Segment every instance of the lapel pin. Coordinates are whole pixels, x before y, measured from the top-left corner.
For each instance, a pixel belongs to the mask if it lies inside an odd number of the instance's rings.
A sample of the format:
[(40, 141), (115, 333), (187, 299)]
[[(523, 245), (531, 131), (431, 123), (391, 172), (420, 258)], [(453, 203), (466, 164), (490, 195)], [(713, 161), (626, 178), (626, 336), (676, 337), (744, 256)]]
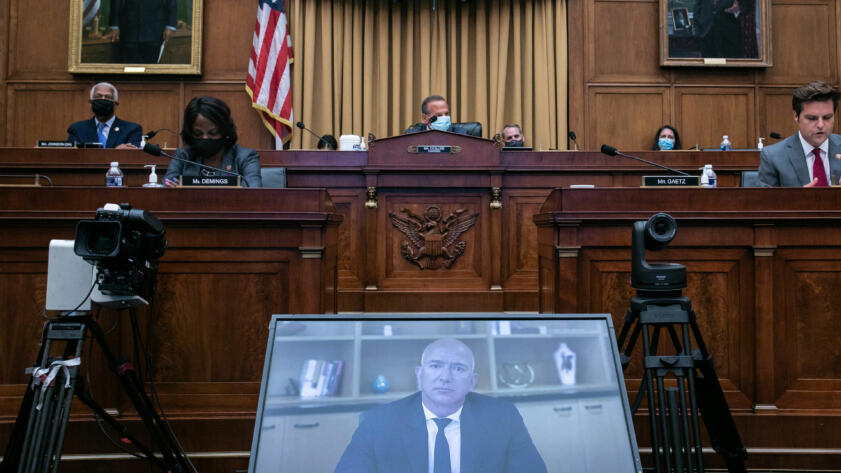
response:
[(835, 157), (836, 160), (841, 160), (841, 154), (836, 154)]
[(120, 128), (119, 127), (115, 127), (114, 130), (115, 132), (119, 132)]

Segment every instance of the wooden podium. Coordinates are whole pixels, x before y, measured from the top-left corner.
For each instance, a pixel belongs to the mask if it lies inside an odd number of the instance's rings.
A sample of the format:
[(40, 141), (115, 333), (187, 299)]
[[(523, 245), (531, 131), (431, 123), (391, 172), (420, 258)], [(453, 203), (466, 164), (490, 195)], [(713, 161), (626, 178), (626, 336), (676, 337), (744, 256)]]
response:
[[(140, 321), (153, 352), (155, 386), (175, 431), (188, 452), (245, 452), (249, 450), (270, 318), (272, 313), (320, 313), (336, 311), (337, 227), (342, 221), (325, 190), (220, 189), (64, 188), (0, 188), (0, 312), (0, 449), (4, 450), (28, 380), (23, 370), (34, 363), (43, 324), (48, 248), (50, 239), (74, 239), (75, 225), (80, 219), (91, 219), (103, 204), (128, 202), (135, 208), (148, 210), (165, 223), (168, 248), (161, 260), (156, 293), (150, 309), (140, 309)], [(116, 471), (146, 471), (145, 462), (97, 459), (74, 459), (72, 453), (94, 454), (115, 452), (95, 426), (88, 408), (74, 403), (64, 449), (70, 458), (62, 463), (62, 471), (91, 471), (109, 464)], [(102, 366), (102, 357), (95, 351), (82, 356), (91, 366), (95, 398), (105, 407), (119, 410), (129, 425), (137, 422), (127, 400), (119, 396), (116, 378)], [(113, 328), (108, 340), (124, 356), (131, 356), (128, 315), (103, 308), (99, 323), (106, 330)], [(200, 471), (230, 471), (247, 466), (247, 457), (225, 456), (193, 459)]]
[[(839, 365), (841, 334), (841, 189), (606, 189), (554, 189), (534, 220), (538, 227), (540, 312), (607, 312), (613, 314), (615, 327), (621, 327), (633, 290), (630, 286), (630, 248), (632, 223), (637, 220), (646, 220), (656, 212), (667, 212), (678, 221), (677, 236), (662, 252), (648, 252), (648, 262), (675, 262), (687, 266), (688, 285), (683, 294), (691, 298), (703, 336), (710, 351), (745, 445), (760, 452), (749, 453), (749, 468), (837, 468), (841, 444), (841, 369)], [(625, 373), (629, 394), (637, 390), (642, 371), (641, 362), (636, 357)], [(647, 444), (647, 421), (637, 422), (639, 442)]]

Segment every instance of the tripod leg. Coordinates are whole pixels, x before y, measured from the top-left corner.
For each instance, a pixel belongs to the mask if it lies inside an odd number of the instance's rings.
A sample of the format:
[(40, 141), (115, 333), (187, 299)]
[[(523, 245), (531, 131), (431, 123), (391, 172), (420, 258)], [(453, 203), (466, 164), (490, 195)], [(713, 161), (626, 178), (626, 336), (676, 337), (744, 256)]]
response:
[(662, 375), (658, 373), (656, 380), (657, 388), (656, 394), (662, 433), (663, 455), (667, 472), (672, 472), (672, 455), (674, 450), (670, 440), (667, 415), (668, 406), (665, 394), (665, 388)]
[[(661, 472), (661, 466), (662, 462), (657, 421), (657, 408), (655, 400), (655, 396), (654, 383), (649, 369), (645, 369), (646, 374), (645, 378), (649, 413), (649, 420), (651, 432), (652, 446), (652, 452), (654, 460), (656, 472)], [(650, 347), (648, 329), (642, 330), (643, 344), (643, 360), (651, 354)]]
[(668, 412), (666, 417), (668, 417), (671, 437), (671, 442), (673, 446), (672, 452), (672, 456), (675, 466), (675, 472), (684, 473), (685, 471), (683, 461), (684, 448), (682, 448), (680, 423), (682, 419), (682, 414), (678, 407), (678, 398), (680, 390), (667, 387), (666, 392), (668, 407)]

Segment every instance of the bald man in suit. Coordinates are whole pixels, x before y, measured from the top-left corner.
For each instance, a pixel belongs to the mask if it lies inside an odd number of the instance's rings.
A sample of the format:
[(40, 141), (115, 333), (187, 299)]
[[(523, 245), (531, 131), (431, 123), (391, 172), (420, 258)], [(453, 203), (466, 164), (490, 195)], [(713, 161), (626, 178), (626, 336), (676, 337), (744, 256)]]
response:
[(475, 386), (478, 376), (474, 369), (473, 352), (463, 343), (454, 339), (440, 339), (429, 345), (424, 351), (420, 364), (415, 371), (420, 391), (402, 399), (379, 406), (365, 414), (336, 468), (334, 473), (383, 473), (388, 472), (421, 473), (546, 473), (546, 467), (531, 438), (516, 407), (510, 402), (471, 392)]

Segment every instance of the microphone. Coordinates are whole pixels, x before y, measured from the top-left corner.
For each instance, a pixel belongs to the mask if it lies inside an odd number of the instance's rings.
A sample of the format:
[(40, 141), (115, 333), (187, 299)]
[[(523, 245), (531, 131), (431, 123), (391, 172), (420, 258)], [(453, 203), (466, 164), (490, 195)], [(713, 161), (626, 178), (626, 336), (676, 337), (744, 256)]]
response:
[(244, 182), (248, 187), (248, 183), (244, 175), (234, 172), (217, 168), (174, 156), (163, 151), (158, 144), (146, 143), (143, 149), (143, 151), (154, 156), (163, 156), (170, 159), (197, 166), (224, 174), (231, 174), (240, 177), (242, 182)]
[(72, 142), (75, 144), (73, 145), (78, 147), (78, 144), (83, 142), (72, 127), (68, 127), (67, 131), (68, 135), (70, 135), (76, 139)]
[(312, 130), (306, 127), (303, 122), (299, 121), (297, 123), (296, 121), (296, 126), (300, 129), (305, 130), (312, 134), (314, 136), (319, 140), (316, 145), (317, 148), (321, 142), (328, 144), (327, 142), (323, 140), (322, 136), (316, 133)]
[(625, 154), (617, 150), (616, 148), (606, 144), (601, 145), (601, 152), (609, 156), (620, 156), (626, 158), (635, 160), (664, 169), (671, 172), (679, 174), (685, 176), (690, 176), (689, 174), (651, 161), (646, 160), (642, 158), (630, 155)]
[(568, 138), (573, 142), (574, 146), (574, 150), (577, 151), (579, 150), (576, 140), (577, 137), (575, 132), (571, 130), (568, 133)]
[(78, 135), (75, 130), (73, 130), (71, 126), (67, 130), (68, 135), (72, 135), (75, 139), (73, 142), (77, 148), (104, 148), (101, 143), (97, 142), (84, 142)]
[(771, 132), (769, 135), (771, 138), (776, 139), (781, 139), (782, 137), (779, 133), (775, 132)]

